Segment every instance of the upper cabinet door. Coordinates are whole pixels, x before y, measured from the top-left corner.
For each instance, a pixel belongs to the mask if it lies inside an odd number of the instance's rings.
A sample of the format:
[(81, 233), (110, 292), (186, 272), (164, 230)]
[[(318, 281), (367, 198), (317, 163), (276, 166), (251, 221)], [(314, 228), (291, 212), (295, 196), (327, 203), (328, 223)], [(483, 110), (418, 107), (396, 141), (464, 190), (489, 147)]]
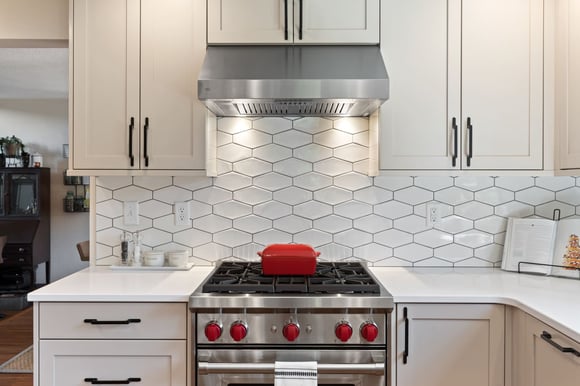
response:
[[(465, 134), (464, 169), (543, 169), (543, 0), (462, 0), (462, 109), (463, 115), (462, 124)], [(472, 157), (468, 166), (467, 159), (470, 153)], [(472, 128), (468, 127), (468, 118)]]
[(208, 0), (207, 5), (208, 44), (292, 44), (292, 27), (293, 23), (292, 0)]
[[(72, 64), (72, 109), (71, 151), (73, 169), (131, 169), (130, 153), (137, 154), (139, 139), (139, 0), (73, 0), (72, 5), (73, 9)], [(133, 148), (129, 150), (131, 123), (133, 121)], [(133, 167), (139, 168), (137, 157)]]

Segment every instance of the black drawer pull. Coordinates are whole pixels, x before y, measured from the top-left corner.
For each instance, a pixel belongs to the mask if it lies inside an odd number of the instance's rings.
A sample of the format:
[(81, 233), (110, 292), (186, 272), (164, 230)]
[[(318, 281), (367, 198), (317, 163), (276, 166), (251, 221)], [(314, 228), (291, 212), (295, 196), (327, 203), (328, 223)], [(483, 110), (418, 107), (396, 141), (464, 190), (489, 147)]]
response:
[(131, 319), (115, 321), (113, 320), (103, 320), (103, 321), (96, 319), (84, 319), (84, 323), (88, 323), (94, 325), (124, 325), (132, 323), (140, 323), (142, 319)]
[(578, 357), (580, 357), (580, 352), (574, 348), (570, 347), (564, 347), (552, 340), (552, 338), (551, 334), (545, 331), (543, 331), (541, 335), (541, 338), (560, 351), (564, 353), (570, 353)]
[(407, 307), (404, 307), (403, 311), (404, 323), (404, 329), (405, 327), (404, 334), (405, 332), (404, 339), (404, 345), (403, 360), (403, 364), (407, 364), (408, 360), (409, 352), (409, 322), (407, 310)]
[(125, 380), (100, 380), (97, 378), (86, 378), (85, 377), (84, 382), (89, 382), (92, 384), (129, 384), (132, 382), (140, 382), (142, 378), (129, 378)]

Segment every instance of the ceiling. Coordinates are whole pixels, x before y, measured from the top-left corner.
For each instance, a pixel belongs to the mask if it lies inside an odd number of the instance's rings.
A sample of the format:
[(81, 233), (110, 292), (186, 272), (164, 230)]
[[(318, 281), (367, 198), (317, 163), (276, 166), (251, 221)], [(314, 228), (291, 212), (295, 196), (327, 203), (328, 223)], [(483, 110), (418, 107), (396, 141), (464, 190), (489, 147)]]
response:
[(68, 48), (0, 48), (0, 99), (66, 99), (68, 95)]

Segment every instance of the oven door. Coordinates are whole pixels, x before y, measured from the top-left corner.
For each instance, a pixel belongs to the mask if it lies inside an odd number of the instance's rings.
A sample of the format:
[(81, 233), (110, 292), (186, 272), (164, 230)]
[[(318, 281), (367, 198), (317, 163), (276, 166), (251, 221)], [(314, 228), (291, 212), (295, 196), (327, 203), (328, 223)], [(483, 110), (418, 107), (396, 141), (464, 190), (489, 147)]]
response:
[(196, 386), (274, 386), (274, 367), (276, 361), (298, 362), (303, 361), (316, 361), (318, 365), (318, 384), (330, 386), (387, 386), (387, 358), (385, 350), (353, 349), (336, 348), (338, 349), (288, 349), (272, 350), (250, 349), (239, 349), (222, 350), (218, 349), (198, 350), (196, 363)]

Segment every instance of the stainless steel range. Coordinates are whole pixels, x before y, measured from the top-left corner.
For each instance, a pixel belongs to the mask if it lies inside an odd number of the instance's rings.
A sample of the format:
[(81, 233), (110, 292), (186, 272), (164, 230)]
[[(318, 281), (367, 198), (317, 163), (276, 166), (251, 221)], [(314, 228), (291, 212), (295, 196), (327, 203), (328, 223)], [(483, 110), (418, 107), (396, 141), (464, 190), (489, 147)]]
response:
[(276, 362), (316, 362), (319, 385), (385, 386), (389, 384), (390, 313), (393, 308), (393, 298), (362, 264), (355, 262), (318, 262), (313, 276), (263, 276), (260, 262), (233, 262), (223, 261), (190, 297), (189, 306), (193, 316), (193, 384), (200, 386), (274, 385)]

